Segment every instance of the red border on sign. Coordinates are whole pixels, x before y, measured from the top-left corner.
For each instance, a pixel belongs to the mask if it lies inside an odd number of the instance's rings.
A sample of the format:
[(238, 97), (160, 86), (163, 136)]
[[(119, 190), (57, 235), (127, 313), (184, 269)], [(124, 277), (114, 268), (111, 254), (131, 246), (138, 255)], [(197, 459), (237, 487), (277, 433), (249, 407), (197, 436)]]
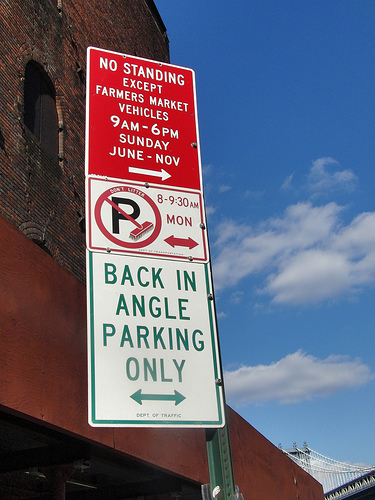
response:
[[(86, 175), (94, 175), (107, 176), (121, 180), (128, 179), (135, 182), (161, 183), (165, 186), (203, 190), (201, 167), (195, 83), (195, 72), (191, 69), (89, 46), (87, 53), (86, 135)], [(117, 69), (108, 67), (108, 60), (115, 65)], [(132, 82), (140, 83), (139, 87), (133, 88)], [(180, 76), (184, 84), (175, 83)], [(162, 170), (170, 175), (163, 178)], [(124, 73), (124, 65), (127, 65), (128, 71)], [(157, 133), (152, 132), (155, 126)], [(130, 167), (138, 169), (134, 172)], [(141, 70), (138, 74), (135, 68)]]
[[(134, 186), (126, 186), (122, 185), (120, 186), (113, 186), (101, 194), (96, 203), (94, 211), (95, 219), (99, 229), (104, 235), (104, 236), (117, 245), (131, 249), (141, 248), (149, 245), (157, 238), (160, 232), (162, 222), (160, 213), (154, 201), (146, 194), (140, 191), (143, 194), (141, 195), (134, 191)], [(114, 191), (117, 187), (122, 188), (116, 193), (120, 194), (128, 192), (139, 196), (149, 203), (155, 215), (156, 223), (155, 228), (150, 236), (144, 240), (142, 240), (135, 242), (126, 242), (117, 238), (107, 230), (101, 218), (101, 210), (104, 202), (108, 199), (109, 195), (113, 195)]]

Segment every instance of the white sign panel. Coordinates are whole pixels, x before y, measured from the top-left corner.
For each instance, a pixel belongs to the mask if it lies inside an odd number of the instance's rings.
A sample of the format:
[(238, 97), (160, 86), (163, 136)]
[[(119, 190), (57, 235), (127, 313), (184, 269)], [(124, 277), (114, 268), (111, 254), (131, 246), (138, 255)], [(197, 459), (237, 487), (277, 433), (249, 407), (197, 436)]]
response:
[(148, 187), (144, 184), (101, 179), (92, 177), (87, 179), (88, 203), (88, 217), (87, 246), (89, 250), (107, 252), (125, 253), (130, 255), (139, 254), (151, 257), (188, 260), (196, 262), (208, 262), (208, 247), (203, 202), (201, 193), (197, 191), (153, 185)]
[(94, 426), (220, 427), (224, 425), (223, 390), (221, 383), (222, 375), (220, 371), (219, 354), (209, 266), (201, 263), (151, 259), (112, 254), (87, 252), (88, 276), (88, 315), (89, 329), (88, 344), (89, 378), (91, 385), (89, 389), (89, 422)]

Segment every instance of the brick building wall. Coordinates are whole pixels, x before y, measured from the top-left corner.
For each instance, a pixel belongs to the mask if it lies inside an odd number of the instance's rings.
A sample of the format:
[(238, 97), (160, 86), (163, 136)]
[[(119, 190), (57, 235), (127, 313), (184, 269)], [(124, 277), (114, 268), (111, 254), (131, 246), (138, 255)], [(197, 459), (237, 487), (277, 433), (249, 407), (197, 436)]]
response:
[[(165, 62), (169, 62), (169, 48), (164, 26), (152, 2), (144, 0), (5, 0), (0, 3), (0, 141), (0, 212), (30, 238), (40, 245), (62, 265), (73, 273), (80, 281), (84, 281), (85, 270), (84, 179), (85, 81), (86, 48), (91, 45)], [(25, 70), (28, 61), (33, 61), (50, 82), (56, 94), (58, 158), (51, 159), (39, 141), (24, 123), (24, 104)]]

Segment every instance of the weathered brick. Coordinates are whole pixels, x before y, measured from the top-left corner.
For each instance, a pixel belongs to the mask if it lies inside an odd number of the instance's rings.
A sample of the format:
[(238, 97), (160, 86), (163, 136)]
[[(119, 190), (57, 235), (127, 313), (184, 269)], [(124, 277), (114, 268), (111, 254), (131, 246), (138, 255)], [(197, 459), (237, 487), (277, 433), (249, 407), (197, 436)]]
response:
[[(62, 265), (83, 282), (85, 274), (85, 249), (84, 220), (85, 208), (84, 157), (86, 48), (90, 45), (167, 62), (169, 61), (169, 47), (163, 24), (153, 10), (155, 6), (148, 0), (89, 0), (3, 0), (0, 4), (0, 120), (0, 212), (32, 239), (42, 245)], [(26, 128), (23, 123), (24, 82), (25, 66), (32, 59), (42, 66), (55, 87), (58, 118), (61, 129), (59, 133), (59, 146), (60, 162), (54, 163), (46, 156), (37, 140)]]

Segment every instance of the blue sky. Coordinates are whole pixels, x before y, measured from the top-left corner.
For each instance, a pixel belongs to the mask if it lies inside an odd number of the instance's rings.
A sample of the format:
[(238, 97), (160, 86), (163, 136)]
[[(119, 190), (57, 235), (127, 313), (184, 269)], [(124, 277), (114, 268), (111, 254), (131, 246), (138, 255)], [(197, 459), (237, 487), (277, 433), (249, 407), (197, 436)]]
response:
[(375, 436), (373, 430), (375, 375), (375, 348), (373, 343), (375, 322), (375, 167), (375, 4), (371, 1), (279, 1), (155, 0), (167, 29), (172, 63), (194, 69), (196, 73), (201, 150), (220, 339), (228, 403), (274, 444), (289, 448), (295, 442), (301, 447), (305, 440), (312, 449), (338, 460), (375, 465)]

